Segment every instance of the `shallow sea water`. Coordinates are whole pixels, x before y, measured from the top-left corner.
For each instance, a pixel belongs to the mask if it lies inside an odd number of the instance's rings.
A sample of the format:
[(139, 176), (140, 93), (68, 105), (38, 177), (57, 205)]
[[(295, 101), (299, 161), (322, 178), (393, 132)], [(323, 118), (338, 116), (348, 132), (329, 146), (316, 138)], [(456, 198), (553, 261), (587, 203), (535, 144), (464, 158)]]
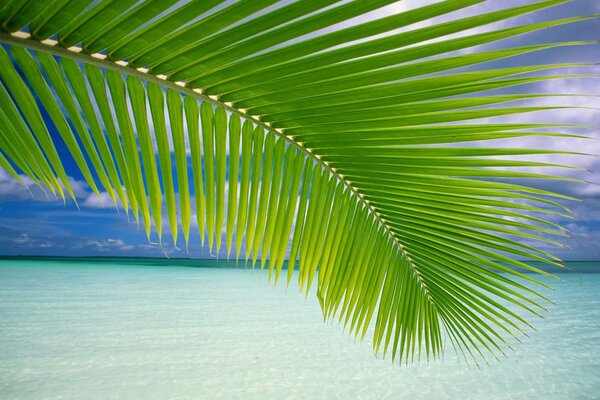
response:
[(242, 269), (73, 262), (25, 261), (0, 261), (0, 399), (424, 399), (600, 399), (600, 273), (562, 273), (549, 296), (556, 303), (542, 320), (535, 321), (536, 330), (504, 358), (480, 369), (459, 364), (451, 349), (443, 362), (407, 366), (399, 366), (373, 356), (369, 338), (362, 343), (347, 336), (337, 324), (324, 323), (317, 299), (311, 295), (306, 301), (295, 286), (269, 286), (266, 273)]

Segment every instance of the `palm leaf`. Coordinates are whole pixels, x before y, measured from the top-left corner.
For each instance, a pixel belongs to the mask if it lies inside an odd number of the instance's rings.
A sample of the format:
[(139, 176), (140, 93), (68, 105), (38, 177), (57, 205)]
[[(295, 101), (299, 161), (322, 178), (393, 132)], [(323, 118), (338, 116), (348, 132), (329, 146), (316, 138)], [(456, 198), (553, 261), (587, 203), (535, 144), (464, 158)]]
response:
[[(510, 93), (517, 86), (555, 79), (584, 76), (560, 72), (564, 67), (586, 67), (581, 63), (543, 64), (490, 68), (484, 63), (561, 46), (583, 46), (589, 42), (553, 43), (455, 55), (451, 52), (593, 17), (568, 18), (508, 27), (449, 39), (445, 36), (565, 3), (565, 0), (547, 0), (413, 29), (410, 25), (466, 8), (483, 0), (449, 0), (336, 29), (330, 28), (391, 4), (391, 0), (339, 2), (323, 0), (273, 6), (274, 0), (225, 2), (45, 1), (6, 1), (0, 8), (0, 104), (0, 165), (18, 180), (22, 172), (55, 197), (74, 196), (63, 165), (64, 157), (72, 157), (92, 190), (108, 192), (110, 198), (142, 222), (149, 241), (154, 226), (159, 244), (163, 235), (163, 198), (173, 243), (181, 232), (187, 249), (194, 212), (202, 244), (219, 254), (225, 237), (225, 252), (267, 266), (276, 283), (288, 256), (288, 285), (299, 260), (299, 287), (308, 295), (313, 284), (325, 318), (337, 318), (350, 332), (362, 338), (373, 322), (373, 348), (400, 360), (439, 357), (447, 341), (468, 359), (503, 353), (510, 340), (530, 326), (522, 313), (539, 315), (548, 299), (522, 283), (548, 286), (520, 269), (550, 275), (520, 260), (524, 258), (560, 266), (559, 259), (528, 244), (533, 242), (554, 244), (566, 231), (548, 219), (571, 215), (561, 201), (570, 197), (518, 183), (536, 179), (573, 180), (565, 177), (522, 170), (529, 167), (566, 168), (558, 164), (523, 160), (520, 156), (572, 153), (538, 149), (479, 147), (459, 147), (458, 143), (533, 136), (580, 137), (563, 131), (577, 124), (478, 123), (474, 120), (557, 109), (551, 106), (531, 106), (526, 100), (551, 99), (556, 93)], [(69, 154), (59, 154), (54, 144), (65, 142)], [(504, 90), (502, 95), (485, 93), (491, 90)]]

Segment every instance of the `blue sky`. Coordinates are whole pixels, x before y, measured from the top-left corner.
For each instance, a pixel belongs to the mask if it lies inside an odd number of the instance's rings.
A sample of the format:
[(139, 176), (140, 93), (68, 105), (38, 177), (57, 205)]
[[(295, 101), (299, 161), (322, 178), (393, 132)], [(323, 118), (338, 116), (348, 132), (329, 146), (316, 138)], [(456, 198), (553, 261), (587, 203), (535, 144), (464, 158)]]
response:
[[(4, 171), (0, 169), (0, 255), (130, 256), (163, 256), (163, 249), (147, 241), (142, 227), (127, 218), (123, 211), (117, 212), (106, 194), (98, 199), (83, 181), (74, 165), (66, 163), (65, 167), (71, 178), (80, 207), (80, 211), (73, 203), (47, 199), (32, 186), (35, 196), (33, 200), (28, 191)], [(581, 202), (565, 204), (575, 212), (577, 220), (555, 219), (571, 230), (572, 237), (563, 241), (567, 247), (547, 249), (566, 260), (600, 259), (600, 181), (600, 177), (596, 171), (600, 170), (600, 157), (566, 156), (551, 160), (584, 168), (588, 171), (569, 171), (565, 174), (592, 182), (588, 184), (559, 184), (550, 181), (547, 188), (577, 197)], [(487, 45), (485, 49), (559, 41), (600, 39), (600, 19), (539, 31), (529, 35)], [(540, 63), (556, 63), (570, 61), (600, 62), (600, 45), (552, 49), (493, 63), (488, 66), (504, 66), (535, 62)], [(576, 122), (600, 128), (600, 97), (591, 97), (568, 99), (569, 104), (592, 108), (539, 113), (518, 117), (520, 121)], [(478, 32), (508, 25), (581, 15), (600, 13), (600, 2), (592, 0), (577, 0), (571, 3), (482, 28)], [(589, 140), (558, 140), (530, 138), (509, 142), (496, 141), (496, 147), (502, 145), (550, 148), (600, 154), (600, 134), (597, 129), (584, 132), (596, 139)], [(530, 91), (542, 90), (562, 93), (579, 93), (600, 96), (600, 78), (588, 78), (556, 81), (520, 89)], [(196, 227), (192, 225), (189, 253), (173, 247), (168, 232), (164, 239), (164, 250), (170, 257), (212, 257), (207, 248), (202, 249)], [(526, 0), (497, 1), (493, 0), (435, 20), (419, 24), (421, 26), (445, 20), (479, 13), (506, 6), (530, 3)], [(353, 24), (426, 3), (419, 0), (406, 0), (335, 27)], [(600, 68), (596, 67), (568, 71), (600, 74)], [(558, 99), (554, 103), (566, 101)]]

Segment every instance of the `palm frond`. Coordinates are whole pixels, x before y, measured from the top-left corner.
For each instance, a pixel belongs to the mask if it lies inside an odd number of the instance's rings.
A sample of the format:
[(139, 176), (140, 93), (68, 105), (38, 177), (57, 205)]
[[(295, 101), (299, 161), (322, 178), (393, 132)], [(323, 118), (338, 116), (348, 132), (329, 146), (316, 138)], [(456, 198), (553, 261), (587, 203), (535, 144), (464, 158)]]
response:
[[(410, 25), (476, 5), (483, 0), (449, 0), (336, 29), (336, 25), (389, 5), (391, 0), (339, 2), (326, 0), (275, 5), (273, 0), (225, 2), (45, 1), (5, 1), (0, 8), (0, 83), (0, 165), (18, 179), (22, 172), (54, 196), (75, 198), (62, 162), (70, 156), (93, 191), (104, 192), (143, 225), (149, 241), (155, 230), (160, 243), (167, 222), (174, 245), (188, 242), (194, 213), (202, 243), (218, 254), (221, 249), (267, 268), (276, 283), (288, 255), (288, 285), (297, 259), (299, 286), (307, 295), (314, 284), (325, 318), (336, 318), (354, 334), (363, 338), (374, 319), (373, 349), (403, 361), (441, 356), (446, 339), (467, 358), (479, 359), (486, 352), (497, 355), (529, 326), (521, 311), (538, 316), (548, 299), (522, 283), (526, 281), (547, 286), (523, 270), (550, 275), (519, 259), (561, 265), (555, 256), (529, 245), (530, 241), (554, 244), (566, 232), (548, 218), (570, 213), (560, 202), (570, 197), (518, 183), (532, 179), (574, 180), (522, 169), (564, 166), (524, 160), (519, 156), (572, 153), (537, 149), (481, 147), (460, 147), (458, 143), (533, 136), (574, 137), (563, 130), (577, 124), (478, 123), (474, 120), (556, 109), (560, 107), (527, 105), (526, 100), (551, 98), (555, 93), (512, 94), (515, 86), (579, 76), (561, 71), (566, 67), (587, 67), (582, 62), (486, 68), (484, 63), (562, 46), (583, 46), (591, 42), (578, 41), (453, 54), (464, 49), (594, 17), (577, 17), (516, 26), (452, 38), (446, 36), (564, 3), (566, 0), (548, 0), (411, 29)], [(58, 154), (56, 142), (64, 142), (69, 154)], [(503, 95), (486, 92), (503, 89)]]

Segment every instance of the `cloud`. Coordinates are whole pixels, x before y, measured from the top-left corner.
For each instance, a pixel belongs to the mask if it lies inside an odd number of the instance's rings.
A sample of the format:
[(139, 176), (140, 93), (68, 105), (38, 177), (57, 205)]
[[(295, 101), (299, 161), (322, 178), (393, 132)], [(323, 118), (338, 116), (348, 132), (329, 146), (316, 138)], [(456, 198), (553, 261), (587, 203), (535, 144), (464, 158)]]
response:
[(106, 192), (100, 192), (100, 195), (96, 195), (95, 193), (89, 193), (85, 199), (80, 205), (83, 207), (92, 208), (110, 208), (114, 207), (114, 203), (110, 195)]
[(119, 238), (98, 238), (88, 237), (62, 231), (58, 234), (48, 233), (44, 230), (23, 232), (27, 228), (17, 227), (8, 227), (0, 224), (0, 254), (11, 255), (29, 255), (33, 254), (48, 255), (62, 255), (75, 256), (106, 255), (115, 256), (131, 254), (141, 255), (146, 254), (153, 256), (161, 256), (162, 252), (158, 246), (154, 246), (147, 243), (132, 243)]
[(22, 245), (29, 242), (31, 240), (28, 234), (24, 233), (20, 235), (18, 236), (20, 237), (14, 238), (12, 242), (17, 245)]
[[(37, 201), (56, 201), (55, 197), (51, 195), (47, 188), (42, 189), (30, 178), (26, 175), (19, 173), (19, 177), (24, 183), (19, 182), (16, 178), (9, 174), (7, 171), (0, 167), (0, 201), (32, 200)], [(88, 197), (89, 191), (89, 187), (86, 182), (75, 179), (69, 176), (68, 181), (76, 198), (80, 199)]]
[(30, 178), (24, 175), (19, 175), (23, 181), (24, 185), (19, 182), (4, 169), (0, 167), (0, 200), (22, 200), (31, 199), (37, 197), (44, 197), (43, 193)]
[(124, 251), (128, 251), (133, 250), (135, 246), (127, 243), (120, 239), (109, 238), (104, 240), (88, 240), (78, 244), (76, 247), (79, 248), (92, 248), (97, 250), (101, 252)]
[(566, 246), (563, 250), (556, 251), (557, 255), (567, 260), (595, 260), (600, 259), (600, 249), (597, 245), (600, 241), (600, 230), (597, 225), (593, 226), (585, 224), (577, 224), (573, 223), (566, 226), (570, 231), (570, 238), (563, 241)]
[[(7, 171), (0, 167), (0, 201), (24, 201), (47, 202), (55, 202), (58, 200), (49, 193), (45, 192), (38, 186), (27, 175), (19, 174), (20, 178), (24, 184), (21, 183), (7, 172)], [(68, 181), (80, 206), (87, 208), (114, 208), (114, 203), (108, 192), (102, 191), (98, 195), (90, 190), (89, 186), (85, 181), (75, 179), (69, 176)]]
[(89, 186), (86, 182), (81, 180), (77, 180), (69, 176), (68, 179), (69, 184), (71, 187), (76, 198), (82, 198), (86, 197), (89, 192)]

